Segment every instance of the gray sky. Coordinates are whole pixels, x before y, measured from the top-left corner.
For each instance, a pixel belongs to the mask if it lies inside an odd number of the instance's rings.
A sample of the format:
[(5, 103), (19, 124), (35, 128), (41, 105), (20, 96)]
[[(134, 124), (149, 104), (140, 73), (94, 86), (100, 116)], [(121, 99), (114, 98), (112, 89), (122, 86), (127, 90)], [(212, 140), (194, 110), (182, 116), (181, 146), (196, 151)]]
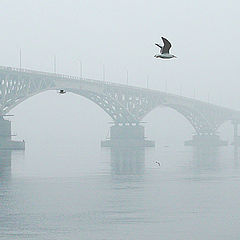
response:
[[(23, 67), (49, 71), (53, 70), (53, 54), (57, 55), (58, 71), (74, 75), (78, 74), (78, 59), (82, 59), (84, 76), (94, 78), (101, 78), (102, 64), (106, 64), (106, 80), (125, 83), (126, 79), (126, 68), (129, 72), (129, 80), (131, 84), (142, 86), (146, 85), (146, 75), (150, 76), (150, 87), (157, 89), (165, 89), (165, 79), (168, 78), (168, 89), (172, 92), (179, 92), (179, 85), (183, 84), (183, 93), (188, 96), (193, 96), (193, 89), (197, 88), (197, 95), (202, 99), (207, 99), (207, 92), (210, 91), (210, 98), (214, 102), (240, 109), (240, 104), (237, 96), (238, 90), (238, 78), (239, 72), (238, 65), (240, 49), (238, 45), (239, 35), (238, 25), (240, 18), (238, 13), (239, 3), (235, 1), (163, 1), (151, 0), (147, 1), (135, 0), (129, 1), (91, 0), (83, 1), (43, 0), (39, 1), (25, 0), (2, 0), (0, 5), (2, 10), (0, 17), (1, 31), (0, 45), (1, 51), (0, 64), (18, 66), (18, 50), (21, 46), (23, 53)], [(173, 44), (172, 52), (180, 58), (169, 61), (156, 60), (152, 57), (158, 50), (153, 43), (160, 42), (161, 35), (167, 37)]]
[[(126, 83), (126, 69), (129, 73), (129, 81), (130, 85), (146, 86), (146, 79), (148, 74), (150, 88), (164, 90), (166, 78), (168, 83), (168, 90), (173, 93), (179, 93), (180, 85), (182, 86), (183, 95), (192, 97), (195, 88), (197, 97), (202, 100), (206, 100), (209, 92), (211, 102), (240, 110), (239, 91), (239, 71), (240, 48), (238, 44), (240, 35), (239, 29), (239, 1), (191, 1), (178, 1), (134, 0), (130, 1), (94, 0), (79, 1), (75, 0), (43, 0), (39, 1), (27, 0), (2, 0), (0, 4), (1, 8), (0, 21), (1, 30), (0, 45), (0, 65), (18, 66), (18, 56), (19, 48), (22, 48), (22, 65), (26, 68), (47, 71), (53, 71), (53, 55), (57, 55), (57, 68), (58, 72), (75, 75), (79, 75), (79, 58), (83, 63), (83, 76), (96, 79), (102, 79), (102, 65), (105, 65), (107, 81)], [(49, 106), (44, 105), (44, 110), (52, 112), (51, 103), (60, 97), (55, 94), (44, 93), (28, 100), (14, 110), (19, 116), (26, 115), (28, 106), (33, 112), (37, 103), (40, 107), (43, 101), (49, 101)], [(156, 59), (152, 56), (160, 50), (153, 44), (160, 41), (160, 36), (164, 36), (171, 41), (173, 46), (172, 51), (179, 58), (165, 61)], [(93, 109), (93, 113), (98, 107), (83, 98), (72, 109), (80, 108)], [(61, 107), (59, 101), (67, 108), (71, 108), (73, 100), (82, 98), (68, 95), (55, 103)], [(100, 109), (102, 122), (110, 119)], [(65, 110), (71, 115), (76, 110)]]

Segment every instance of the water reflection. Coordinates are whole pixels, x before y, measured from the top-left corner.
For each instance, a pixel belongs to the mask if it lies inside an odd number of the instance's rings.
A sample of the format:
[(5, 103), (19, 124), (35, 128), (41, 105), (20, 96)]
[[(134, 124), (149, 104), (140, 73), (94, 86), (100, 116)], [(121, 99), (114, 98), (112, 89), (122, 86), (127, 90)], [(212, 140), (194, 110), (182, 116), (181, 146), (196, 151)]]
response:
[(111, 150), (111, 160), (112, 174), (119, 175), (142, 175), (144, 172), (145, 151), (146, 150), (142, 147), (134, 148), (122, 148), (112, 147)]
[[(125, 148), (111, 148), (111, 159), (113, 176), (98, 174), (73, 178), (56, 178), (14, 177), (10, 184), (0, 185), (0, 239), (15, 239), (19, 240), (32, 239), (38, 240), (47, 239), (117, 239), (136, 239), (140, 240), (153, 239), (161, 235), (163, 239), (191, 239), (188, 237), (200, 236), (194, 239), (225, 239), (218, 236), (226, 236), (226, 230), (230, 240), (239, 235), (239, 218), (231, 216), (239, 216), (239, 191), (238, 187), (239, 175), (229, 175), (227, 171), (216, 172), (204, 171), (204, 175), (194, 174), (190, 171), (182, 171), (182, 166), (187, 168), (184, 159), (189, 165), (189, 152), (184, 151), (179, 156), (172, 150), (165, 151), (158, 159), (165, 160), (160, 168), (156, 166), (157, 170), (152, 171), (148, 166), (152, 166), (147, 152), (142, 148), (129, 149)], [(233, 159), (233, 152), (224, 152), (219, 148), (195, 148), (190, 152), (196, 172), (203, 169), (214, 170), (219, 168), (218, 161), (227, 162), (226, 159)], [(6, 152), (1, 154), (1, 165), (3, 165), (2, 156), (8, 156), (8, 167), (12, 156)], [(15, 161), (19, 155), (13, 154), (13, 176), (16, 169)], [(145, 154), (146, 152), (146, 168), (148, 173), (144, 177), (145, 165), (144, 167)], [(180, 161), (185, 163), (179, 166)], [(217, 225), (219, 231), (215, 231)], [(203, 229), (211, 229), (204, 232)]]
[(215, 170), (219, 169), (219, 163), (218, 159), (219, 155), (219, 148), (217, 147), (211, 146), (213, 147), (203, 146), (193, 147), (193, 153), (192, 168), (196, 171)]
[(5, 179), (10, 177), (11, 175), (11, 151), (9, 150), (0, 150), (0, 179)]
[(239, 146), (238, 145), (234, 145), (234, 166), (236, 169), (239, 168)]

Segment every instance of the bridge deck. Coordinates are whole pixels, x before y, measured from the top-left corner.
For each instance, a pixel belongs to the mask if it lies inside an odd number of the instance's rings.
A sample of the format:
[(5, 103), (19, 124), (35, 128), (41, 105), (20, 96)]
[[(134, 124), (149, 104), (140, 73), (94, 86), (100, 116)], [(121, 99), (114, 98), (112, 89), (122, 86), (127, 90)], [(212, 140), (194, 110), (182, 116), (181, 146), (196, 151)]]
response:
[(158, 94), (165, 95), (169, 97), (179, 98), (180, 99), (197, 103), (217, 108), (234, 113), (239, 114), (239, 118), (240, 116), (240, 111), (234, 110), (229, 108), (206, 102), (188, 97), (182, 96), (175, 94), (165, 92), (158, 90), (154, 90), (152, 89), (133, 86), (105, 81), (91, 79), (87, 78), (83, 78), (76, 76), (54, 73), (32, 70), (21, 68), (17, 68), (4, 66), (0, 66), (0, 73), (5, 73), (26, 74), (42, 76), (45, 76), (61, 80), (66, 80), (79, 81), (90, 82), (99, 85), (105, 85), (118, 88), (122, 88), (126, 89), (139, 91), (144, 92), (150, 94)]

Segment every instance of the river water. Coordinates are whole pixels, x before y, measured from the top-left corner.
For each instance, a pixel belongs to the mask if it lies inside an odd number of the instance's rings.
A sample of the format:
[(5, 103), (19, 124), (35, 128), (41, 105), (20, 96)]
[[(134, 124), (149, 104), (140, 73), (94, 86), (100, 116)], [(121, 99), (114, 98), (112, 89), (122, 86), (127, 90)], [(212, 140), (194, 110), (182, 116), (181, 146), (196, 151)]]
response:
[[(240, 172), (238, 166), (238, 159), (234, 158), (233, 149), (229, 147), (217, 149), (209, 149), (175, 148), (164, 146), (157, 149), (121, 149), (85, 151), (77, 148), (66, 147), (59, 153), (53, 149), (51, 153), (40, 148), (26, 150), (26, 153), (1, 151), (0, 212), (0, 239), (13, 240), (49, 240), (134, 240), (161, 239), (166, 240), (216, 240), (235, 240), (240, 239)], [(12, 163), (12, 171), (8, 165), (10, 159)], [(156, 162), (160, 162), (160, 167)]]

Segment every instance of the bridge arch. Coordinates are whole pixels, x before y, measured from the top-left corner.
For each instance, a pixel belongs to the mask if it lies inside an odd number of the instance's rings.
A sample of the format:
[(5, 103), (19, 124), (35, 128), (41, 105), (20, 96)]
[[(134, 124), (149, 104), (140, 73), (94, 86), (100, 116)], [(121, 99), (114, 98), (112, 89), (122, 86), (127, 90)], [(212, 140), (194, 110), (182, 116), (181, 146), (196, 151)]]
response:
[[(125, 109), (120, 103), (106, 95), (89, 91), (78, 90), (74, 89), (70, 89), (66, 88), (66, 91), (84, 97), (89, 100), (96, 104), (102, 109), (111, 117), (114, 122), (128, 123), (129, 122), (137, 122), (137, 121), (134, 116)], [(56, 87), (51, 87), (53, 88), (40, 89), (36, 91), (23, 95), (18, 93), (15, 97), (11, 98), (7, 98), (7, 100), (4, 104), (2, 108), (2, 115), (6, 114), (18, 105), (30, 98), (41, 93), (51, 90), (55, 90), (56, 91), (60, 89)]]
[(22, 69), (17, 69), (6, 67), (0, 67), (0, 115), (4, 115), (16, 106), (30, 97), (42, 92), (49, 90), (65, 89), (70, 92), (80, 95), (92, 101), (100, 107), (117, 123), (138, 123), (150, 112), (158, 106), (163, 106), (172, 108), (184, 116), (192, 125), (198, 134), (214, 134), (221, 124), (228, 120), (235, 119), (240, 119), (240, 113), (236, 111), (197, 100), (176, 95), (153, 90), (116, 84), (112, 83), (80, 78), (58, 74), (47, 73)]
[(146, 115), (145, 116), (142, 120), (142, 122), (146, 122), (147, 124), (145, 126), (147, 135), (151, 135), (155, 139), (160, 141), (164, 140), (164, 138), (168, 139), (169, 138), (175, 138), (177, 142), (179, 139), (179, 143), (183, 138), (187, 138), (192, 135), (195, 131), (194, 127), (190, 124), (190, 123), (183, 115), (178, 113), (175, 109), (168, 107), (162, 106), (160, 106), (155, 108)]
[[(65, 88), (67, 92), (70, 92), (84, 97), (88, 99), (96, 104), (106, 112), (112, 119), (116, 123), (135, 123), (139, 122), (149, 113), (158, 107), (167, 107), (173, 109), (185, 117), (195, 130), (197, 134), (215, 134), (220, 125), (227, 121), (226, 119), (217, 122), (211, 121), (200, 111), (195, 108), (186, 106), (185, 105), (169, 103), (162, 101), (157, 104), (153, 105), (149, 108), (144, 105), (140, 106), (139, 110), (142, 114), (138, 116), (133, 116), (135, 115), (128, 110), (118, 99), (115, 99), (108, 95), (108, 94), (76, 89), (70, 88)], [(33, 96), (49, 90), (58, 90), (58, 87), (54, 86), (55, 87), (48, 88), (38, 89), (32, 92), (30, 92), (24, 95), (21, 92), (13, 98), (8, 98), (4, 106), (3, 110), (3, 114), (5, 114), (24, 101)]]
[(159, 107), (165, 107), (170, 108), (174, 110), (183, 116), (191, 125), (198, 135), (203, 135), (207, 134), (211, 135), (215, 134), (219, 127), (228, 120), (224, 119), (220, 121), (214, 122), (215, 121), (211, 121), (201, 112), (196, 109), (182, 105), (178, 104), (170, 104), (166, 103), (162, 104), (163, 103), (160, 104), (155, 106), (147, 112), (145, 114), (141, 119), (145, 118), (148, 114), (154, 110)]

